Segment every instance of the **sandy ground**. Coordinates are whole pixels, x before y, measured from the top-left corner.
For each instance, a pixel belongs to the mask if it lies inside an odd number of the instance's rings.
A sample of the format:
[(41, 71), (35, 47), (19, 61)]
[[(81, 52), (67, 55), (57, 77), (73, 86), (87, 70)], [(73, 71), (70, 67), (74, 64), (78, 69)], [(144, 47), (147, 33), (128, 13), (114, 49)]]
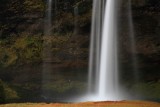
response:
[(38, 103), (32, 103), (16, 104), (10, 104), (0, 105), (0, 107), (160, 107), (160, 103), (152, 102), (136, 101), (120, 101), (118, 102), (108, 101), (106, 102), (94, 102), (78, 103), (71, 103), (67, 104), (53, 103), (54, 104), (50, 103), (52, 104)]

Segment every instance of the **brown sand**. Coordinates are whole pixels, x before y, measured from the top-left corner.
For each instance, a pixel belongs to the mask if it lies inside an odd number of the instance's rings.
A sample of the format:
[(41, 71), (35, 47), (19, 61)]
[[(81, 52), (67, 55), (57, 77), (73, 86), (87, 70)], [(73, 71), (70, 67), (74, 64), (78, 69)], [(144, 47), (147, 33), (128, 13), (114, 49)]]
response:
[(55, 103), (51, 104), (39, 103), (35, 104), (37, 103), (32, 103), (16, 104), (12, 104), (0, 105), (0, 107), (160, 107), (160, 103), (153, 102), (137, 101), (107, 101), (105, 102), (94, 102), (78, 103), (71, 103), (67, 104)]

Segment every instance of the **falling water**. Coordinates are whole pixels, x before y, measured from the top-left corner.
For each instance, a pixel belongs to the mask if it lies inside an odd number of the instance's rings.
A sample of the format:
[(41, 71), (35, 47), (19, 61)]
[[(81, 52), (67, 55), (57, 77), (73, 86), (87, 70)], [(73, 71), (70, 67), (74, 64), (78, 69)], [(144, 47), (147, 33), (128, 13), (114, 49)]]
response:
[(99, 72), (100, 58), (100, 50), (101, 52), (100, 47), (102, 30), (104, 14), (105, 2), (105, 0), (94, 0), (93, 3), (93, 7), (92, 11), (93, 9), (92, 25), (91, 36), (90, 41), (91, 39), (90, 44), (90, 53), (89, 70), (89, 75), (88, 79), (89, 79), (88, 87), (88, 91), (89, 93), (93, 93), (97, 91), (99, 89), (97, 89), (99, 78), (98, 80), (99, 76)]
[(73, 34), (76, 35), (77, 35), (78, 31), (78, 23), (77, 16), (79, 16), (79, 9), (78, 11), (79, 8), (77, 4), (74, 8), (74, 18), (75, 16), (74, 21), (74, 30)]
[(52, 0), (48, 0), (47, 3), (46, 17), (45, 22), (45, 30), (44, 31), (45, 35), (50, 36), (51, 34), (51, 30), (52, 22), (51, 24), (52, 20)]
[(50, 74), (52, 70), (51, 65), (48, 63), (47, 62), (52, 60), (52, 58), (51, 45), (49, 44), (48, 43), (46, 39), (45, 38), (52, 35), (51, 29), (52, 25), (52, 17), (51, 19), (52, 15), (52, 0), (48, 0), (47, 2), (47, 6), (46, 13), (45, 21), (44, 25), (45, 23), (44, 34), (43, 49), (42, 53), (43, 57), (43, 65), (42, 74), (43, 72), (42, 77), (42, 97), (46, 100), (48, 100), (50, 95), (50, 93), (48, 92), (46, 92), (45, 87), (46, 84), (49, 83), (51, 76), (51, 74)]
[(136, 44), (135, 40), (134, 27), (133, 22), (132, 11), (131, 4), (131, 0), (129, 0), (128, 3), (128, 16), (129, 30), (129, 35), (130, 45), (131, 49), (130, 47), (132, 54), (132, 62), (134, 73), (133, 77), (134, 75), (134, 81), (138, 81), (139, 77), (137, 76), (139, 76), (138, 71), (138, 62), (136, 54), (135, 56), (136, 52), (136, 46), (135, 48)]
[(90, 95), (91, 94), (94, 94), (95, 98), (95, 99), (92, 96), (91, 100), (119, 100), (121, 99), (120, 93), (120, 89), (118, 81), (118, 72), (117, 67), (118, 69), (117, 58), (117, 29), (116, 14), (117, 9), (116, 8), (116, 4), (115, 0), (94, 0), (93, 3), (93, 10), (92, 29), (91, 39), (90, 52), (90, 56), (89, 75), (89, 91), (91, 91)]
[(116, 12), (115, 1), (113, 0), (107, 0), (106, 5), (104, 20), (103, 30), (102, 37), (101, 51), (100, 66), (99, 86), (98, 92), (100, 99), (104, 99), (113, 100), (117, 99), (118, 96), (119, 98), (117, 91), (118, 86), (118, 82), (117, 63), (117, 55), (116, 50), (117, 45), (116, 36)]
[(55, 9), (54, 7), (55, 15), (57, 15), (57, 11), (58, 7), (57, 8), (58, 1), (56, 0), (54, 0), (55, 4), (54, 2), (55, 6), (54, 4)]

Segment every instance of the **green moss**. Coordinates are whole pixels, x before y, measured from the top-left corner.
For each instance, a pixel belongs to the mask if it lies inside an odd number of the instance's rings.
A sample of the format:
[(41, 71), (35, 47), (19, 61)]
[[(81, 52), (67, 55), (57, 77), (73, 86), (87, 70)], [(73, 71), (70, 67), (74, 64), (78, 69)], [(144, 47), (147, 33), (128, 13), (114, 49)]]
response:
[(159, 92), (160, 88), (160, 82), (156, 82), (158, 83), (140, 83), (133, 85), (131, 90), (134, 91), (132, 92), (136, 94), (137, 92), (137, 95), (142, 96), (145, 98), (150, 99), (160, 99), (160, 90)]
[(76, 81), (72, 82), (71, 80), (71, 82), (61, 79), (62, 80), (58, 80), (51, 83), (44, 84), (43, 88), (45, 89), (43, 90), (50, 91), (51, 91), (59, 93), (64, 93), (73, 89), (75, 90), (75, 89), (79, 91), (84, 90), (85, 86), (85, 84), (77, 81), (76, 83)]
[(5, 101), (9, 101), (19, 99), (19, 97), (17, 93), (14, 89), (10, 88), (9, 85), (8, 85), (1, 80), (0, 81), (0, 102), (4, 103)]
[[(59, 62), (66, 59), (63, 58), (64, 55), (67, 55), (67, 57), (75, 57), (75, 55), (80, 55), (80, 54), (84, 56), (85, 55), (89, 52), (88, 51), (86, 48), (77, 48), (78, 45), (79, 47), (81, 43), (78, 42), (81, 41), (82, 41), (82, 39), (78, 41), (77, 40), (73, 40), (72, 39), (73, 43), (70, 41), (73, 34), (72, 33), (68, 33), (64, 35), (53, 34), (53, 36), (41, 36), (40, 34), (34, 35), (29, 33), (25, 33), (25, 32), (18, 35), (22, 35), (18, 37), (9, 37), (8, 39), (0, 40), (0, 67), (8, 67), (16, 65), (18, 66), (26, 64), (41, 63), (44, 59), (48, 61), (57, 61)], [(84, 42), (86, 39), (82, 37), (80, 37), (84, 39), (83, 40)], [(50, 53), (50, 55), (47, 54)]]
[(1, 48), (0, 51), (0, 65), (5, 67), (15, 64), (18, 57), (17, 56), (15, 50), (14, 50), (11, 48)]
[(22, 35), (21, 37), (17, 37), (13, 38), (13, 36), (11, 39), (3, 40), (0, 41), (0, 66), (2, 67), (6, 67), (16, 64), (22, 64), (36, 62), (40, 62), (40, 61), (42, 57), (41, 54), (42, 56), (42, 46), (43, 44), (42, 37), (38, 35), (34, 36), (30, 36), (30, 34), (28, 34), (22, 33)]
[(43, 12), (45, 8), (45, 4), (44, 4), (43, 0), (25, 0), (24, 3), (25, 7), (26, 5), (26, 10), (30, 12), (34, 10), (35, 11), (39, 11)]

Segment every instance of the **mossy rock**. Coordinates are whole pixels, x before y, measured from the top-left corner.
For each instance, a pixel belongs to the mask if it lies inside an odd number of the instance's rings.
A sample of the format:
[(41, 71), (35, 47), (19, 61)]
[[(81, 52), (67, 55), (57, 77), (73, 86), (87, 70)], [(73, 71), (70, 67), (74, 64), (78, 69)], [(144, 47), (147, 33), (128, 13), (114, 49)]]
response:
[(10, 101), (19, 99), (18, 93), (8, 85), (1, 80), (0, 81), (0, 103), (4, 103)]

